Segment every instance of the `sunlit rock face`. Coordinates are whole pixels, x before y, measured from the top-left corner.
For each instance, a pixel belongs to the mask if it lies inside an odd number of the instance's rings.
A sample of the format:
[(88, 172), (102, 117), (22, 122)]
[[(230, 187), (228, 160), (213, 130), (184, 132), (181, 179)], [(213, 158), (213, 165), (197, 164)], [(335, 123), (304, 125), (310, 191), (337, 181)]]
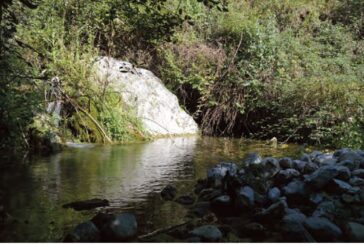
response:
[(153, 136), (193, 134), (198, 134), (198, 126), (191, 116), (186, 113), (179, 105), (177, 97), (168, 90), (162, 83), (158, 77), (148, 70), (136, 68), (131, 64), (127, 62), (121, 61), (108, 57), (102, 57), (95, 63), (96, 71), (96, 80), (100, 86), (109, 86), (119, 93), (125, 103), (136, 111), (136, 115), (143, 122), (145, 130)]

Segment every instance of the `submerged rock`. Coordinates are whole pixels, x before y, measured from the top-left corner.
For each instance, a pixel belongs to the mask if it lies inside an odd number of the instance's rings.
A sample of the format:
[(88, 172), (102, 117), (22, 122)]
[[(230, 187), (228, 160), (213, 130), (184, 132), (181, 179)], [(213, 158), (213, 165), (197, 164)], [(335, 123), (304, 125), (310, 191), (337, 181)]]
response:
[(222, 239), (222, 234), (221, 232), (216, 226), (212, 225), (205, 225), (196, 228), (190, 232), (190, 235), (195, 236), (201, 238), (202, 241), (209, 242), (217, 242)]
[(87, 242), (96, 242), (100, 241), (100, 233), (98, 229), (95, 225), (95, 224), (90, 221), (87, 221), (87, 222), (77, 225), (66, 237), (64, 241), (65, 242), (72, 242), (76, 243)]
[(135, 111), (138, 118), (142, 121), (144, 129), (153, 136), (166, 135), (198, 134), (198, 126), (194, 119), (183, 110), (180, 106), (177, 97), (168, 90), (159, 79), (150, 71), (143, 69), (135, 68), (132, 64), (109, 57), (101, 57), (95, 64), (95, 68), (96, 78), (94, 82), (100, 86), (107, 84), (113, 90), (119, 94), (124, 103)]
[(129, 213), (125, 213), (121, 214), (114, 214), (109, 222), (106, 227), (108, 229), (104, 232), (107, 234), (105, 234), (108, 239), (106, 240), (117, 241), (128, 241), (136, 236), (137, 232), (137, 223), (136, 219), (134, 215)]
[(169, 201), (173, 200), (176, 196), (177, 191), (176, 187), (175, 187), (171, 185), (167, 185), (161, 192), (161, 196), (164, 200)]
[(97, 199), (92, 199), (83, 201), (71, 202), (73, 203), (66, 204), (61, 207), (66, 208), (72, 208), (77, 211), (94, 209), (95, 208), (100, 207), (109, 206), (109, 201), (105, 199), (99, 199), (95, 198)]
[(191, 205), (193, 204), (195, 200), (194, 198), (190, 196), (185, 195), (183, 196), (178, 197), (175, 201), (180, 204), (185, 205)]

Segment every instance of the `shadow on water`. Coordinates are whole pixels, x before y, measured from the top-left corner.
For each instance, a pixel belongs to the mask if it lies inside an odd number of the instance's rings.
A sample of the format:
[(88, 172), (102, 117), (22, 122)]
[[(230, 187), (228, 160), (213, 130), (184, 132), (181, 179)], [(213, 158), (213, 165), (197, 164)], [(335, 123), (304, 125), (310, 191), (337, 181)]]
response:
[[(77, 145), (51, 157), (41, 157), (31, 160), (29, 164), (22, 164), (18, 167), (9, 169), (0, 173), (0, 203), (11, 217), (7, 217), (6, 225), (0, 229), (0, 241), (25, 241), (29, 242), (50, 241), (60, 241), (66, 232), (75, 225), (92, 217), (99, 210), (114, 212), (130, 211), (136, 213), (141, 233), (182, 222), (185, 218), (186, 210), (174, 202), (163, 202), (159, 196), (160, 191), (166, 185), (173, 182), (182, 194), (191, 191), (195, 180), (205, 177), (207, 169), (221, 161), (233, 161), (238, 163), (247, 152), (256, 152), (264, 156), (285, 156), (294, 155), (298, 148), (294, 144), (283, 149), (270, 147), (261, 142), (222, 138), (202, 137), (179, 137), (177, 138), (159, 139), (151, 142), (127, 145), (102, 146), (98, 145), (84, 147)], [(70, 209), (63, 209), (61, 205), (74, 201), (83, 200), (93, 198), (104, 198), (110, 200), (110, 206), (90, 211), (77, 212)]]

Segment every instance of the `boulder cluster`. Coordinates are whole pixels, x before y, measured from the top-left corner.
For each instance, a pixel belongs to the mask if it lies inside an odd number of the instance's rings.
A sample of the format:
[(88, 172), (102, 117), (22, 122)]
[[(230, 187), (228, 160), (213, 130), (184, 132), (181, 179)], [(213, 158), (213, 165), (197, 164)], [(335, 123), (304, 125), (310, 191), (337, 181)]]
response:
[(99, 214), (92, 220), (78, 226), (68, 236), (66, 241), (132, 241), (150, 241), (155, 242), (166, 241), (195, 242), (364, 242), (364, 151), (345, 149), (338, 150), (333, 153), (324, 153), (317, 151), (307, 154), (303, 154), (300, 159), (267, 157), (263, 158), (255, 153), (248, 154), (240, 164), (224, 162), (220, 163), (207, 171), (207, 178), (198, 180), (195, 185), (193, 194), (177, 196), (177, 188), (171, 185), (166, 186), (161, 193), (161, 198), (167, 201), (174, 201), (183, 205), (189, 210), (188, 215), (191, 221), (176, 227), (136, 238), (137, 228), (135, 217), (130, 214), (123, 214), (113, 215)]

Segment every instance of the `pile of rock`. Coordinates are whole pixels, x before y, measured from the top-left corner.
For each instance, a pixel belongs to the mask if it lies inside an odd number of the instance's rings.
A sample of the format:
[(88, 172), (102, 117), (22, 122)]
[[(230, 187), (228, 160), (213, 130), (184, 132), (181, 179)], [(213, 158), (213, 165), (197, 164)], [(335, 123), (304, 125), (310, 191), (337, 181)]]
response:
[(221, 163), (208, 170), (206, 179), (199, 180), (195, 185), (194, 194), (178, 196), (176, 188), (170, 185), (162, 190), (161, 196), (164, 200), (177, 202), (189, 209), (189, 215), (191, 222), (136, 238), (137, 228), (135, 217), (130, 214), (112, 215), (100, 214), (90, 221), (77, 226), (68, 236), (66, 241), (86, 242), (97, 241), (147, 241), (159, 242), (163, 241), (198, 242), (322, 242), (364, 242), (364, 152), (359, 150), (341, 149), (332, 154), (315, 151), (309, 154), (304, 154), (299, 160), (286, 157), (278, 159), (271, 157), (263, 158), (257, 154), (253, 153), (247, 155), (240, 165), (233, 163)]
[[(279, 159), (268, 157), (264, 159), (255, 153), (248, 154), (240, 166), (234, 163), (221, 163), (207, 171), (207, 179), (199, 181), (195, 187), (195, 192), (198, 197), (195, 205), (190, 209), (195, 216), (207, 214), (207, 208), (217, 215), (218, 219), (217, 225), (227, 226), (229, 231), (235, 236), (243, 239), (247, 238), (253, 241), (266, 241), (265, 237), (273, 241), (290, 241), (299, 242), (364, 241), (364, 168), (364, 152), (359, 150), (341, 149), (332, 154), (315, 151), (309, 154), (304, 154), (301, 158), (296, 160), (286, 157)], [(201, 206), (206, 207), (204, 212), (198, 211)]]

